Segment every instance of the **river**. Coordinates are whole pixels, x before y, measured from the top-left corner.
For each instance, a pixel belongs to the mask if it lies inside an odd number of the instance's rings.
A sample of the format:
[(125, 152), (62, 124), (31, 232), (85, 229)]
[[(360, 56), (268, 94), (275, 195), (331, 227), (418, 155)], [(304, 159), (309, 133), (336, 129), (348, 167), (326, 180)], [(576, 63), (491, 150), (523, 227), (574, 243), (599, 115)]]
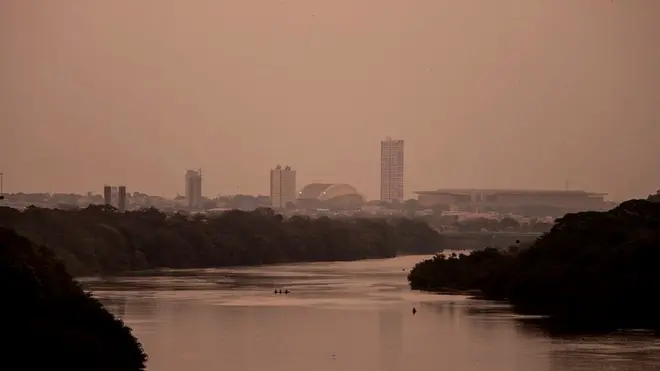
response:
[[(424, 257), (407, 256), (392, 259), (329, 263), (310, 263), (242, 268), (168, 271), (156, 274), (108, 279), (84, 279), (83, 285), (94, 292), (107, 308), (131, 326), (150, 357), (148, 371), (201, 371), (220, 370), (243, 371), (328, 371), (333, 370), (385, 371), (442, 369), (456, 371), (545, 371), (602, 370), (643, 371), (660, 369), (660, 341), (645, 334), (632, 333), (601, 336), (552, 338), (512, 313), (503, 305), (456, 296), (436, 295), (408, 290), (406, 279), (407, 270)], [(291, 290), (290, 294), (273, 294), (274, 289)]]

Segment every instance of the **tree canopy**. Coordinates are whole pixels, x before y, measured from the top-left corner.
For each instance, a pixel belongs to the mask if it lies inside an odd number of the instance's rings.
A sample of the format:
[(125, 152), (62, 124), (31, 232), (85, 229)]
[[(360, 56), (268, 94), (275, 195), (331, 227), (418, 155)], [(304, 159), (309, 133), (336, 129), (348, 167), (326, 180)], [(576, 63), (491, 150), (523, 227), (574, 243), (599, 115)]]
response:
[(4, 339), (2, 363), (5, 369), (20, 369), (31, 370), (44, 369), (82, 371), (145, 370), (146, 357), (141, 346), (121, 320), (113, 316), (95, 299), (83, 291), (49, 249), (35, 245), (25, 238), (6, 228), (0, 228), (0, 287), (3, 301), (0, 311), (3, 320), (2, 335)]
[(299, 216), (285, 218), (269, 209), (258, 209), (250, 212), (234, 210), (215, 216), (172, 214), (168, 215), (153, 208), (121, 213), (109, 206), (90, 206), (84, 209), (64, 210), (29, 207), (23, 211), (0, 207), (0, 224), (13, 229), (37, 243), (51, 248), (64, 263), (72, 275), (116, 274), (123, 271), (159, 268), (197, 268), (309, 261), (334, 261), (392, 257), (399, 253), (434, 253), (443, 249), (443, 238), (424, 222), (405, 219), (382, 220), (374, 219), (332, 219), (324, 217), (315, 219)]
[(490, 249), (456, 257), (437, 257), (418, 263), (411, 271), (408, 278), (412, 288), (434, 290), (478, 290), (488, 299), (507, 300), (521, 313), (547, 315), (558, 323), (577, 325), (584, 328), (607, 330), (626, 328), (642, 328), (660, 331), (660, 304), (654, 296), (660, 289), (660, 204), (641, 200), (626, 201), (608, 212), (585, 212), (568, 214), (558, 220), (550, 231), (538, 239), (531, 247), (516, 254)]

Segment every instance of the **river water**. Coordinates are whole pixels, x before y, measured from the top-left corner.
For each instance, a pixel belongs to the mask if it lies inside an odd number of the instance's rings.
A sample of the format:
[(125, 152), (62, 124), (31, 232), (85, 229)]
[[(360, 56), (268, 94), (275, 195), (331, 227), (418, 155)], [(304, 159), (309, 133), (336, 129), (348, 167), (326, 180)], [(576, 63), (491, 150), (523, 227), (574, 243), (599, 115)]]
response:
[[(620, 370), (633, 371), (660, 370), (660, 341), (641, 333), (583, 337), (551, 337), (498, 304), (455, 296), (436, 295), (408, 290), (406, 279), (407, 270), (424, 256), (406, 256), (392, 259), (329, 263), (311, 263), (245, 268), (169, 271), (156, 274), (108, 279), (85, 279), (82, 284), (102, 300), (106, 307), (132, 327), (150, 357), (148, 371), (196, 371), (219, 370), (244, 371), (326, 371), (334, 370), (385, 371), (441, 369), (455, 371), (525, 371)], [(290, 294), (273, 294), (274, 289), (290, 290)]]

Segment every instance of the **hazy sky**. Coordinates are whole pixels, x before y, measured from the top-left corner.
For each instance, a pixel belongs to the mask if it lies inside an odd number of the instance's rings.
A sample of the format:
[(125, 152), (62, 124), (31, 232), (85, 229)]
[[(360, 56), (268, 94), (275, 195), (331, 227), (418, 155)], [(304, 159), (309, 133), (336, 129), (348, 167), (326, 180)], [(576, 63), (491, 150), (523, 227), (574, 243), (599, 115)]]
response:
[(270, 167), (288, 164), (298, 170), (298, 187), (314, 181), (351, 183), (371, 199), (378, 198), (380, 141), (387, 136), (406, 140), (406, 192), (444, 187), (549, 188), (583, 188), (623, 197), (642, 196), (660, 188), (660, 0), (112, 0), (0, 0), (0, 171), (5, 173), (5, 191), (100, 192), (104, 183), (124, 183), (132, 190), (170, 196), (183, 193), (185, 169), (203, 168), (205, 194), (268, 193)]

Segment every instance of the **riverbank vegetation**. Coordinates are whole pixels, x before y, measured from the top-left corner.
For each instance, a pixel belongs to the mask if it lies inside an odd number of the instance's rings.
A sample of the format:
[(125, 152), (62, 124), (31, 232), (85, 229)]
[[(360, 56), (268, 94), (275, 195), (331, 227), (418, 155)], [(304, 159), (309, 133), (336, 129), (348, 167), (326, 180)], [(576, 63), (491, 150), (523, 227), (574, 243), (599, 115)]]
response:
[(660, 204), (642, 200), (626, 201), (608, 212), (585, 212), (569, 214), (557, 220), (552, 229), (540, 238), (529, 248), (516, 253), (488, 249), (465, 256), (446, 257), (438, 256), (419, 263), (411, 271), (408, 278), (412, 289), (435, 290), (478, 290), (487, 299), (509, 301), (519, 313), (547, 315), (555, 322), (579, 329), (601, 330), (628, 329), (650, 329), (660, 333), (660, 303), (653, 294), (660, 291)]
[(406, 219), (389, 220), (309, 218), (297, 216), (286, 219), (269, 209), (259, 209), (249, 212), (234, 210), (215, 216), (188, 216), (180, 214), (166, 214), (153, 208), (122, 213), (108, 206), (90, 206), (84, 209), (64, 210), (29, 207), (23, 211), (0, 207), (0, 225), (14, 229), (34, 242), (51, 248), (73, 275), (115, 274), (125, 271), (161, 268), (198, 268), (310, 261), (335, 261), (393, 257), (398, 253), (433, 253), (443, 249), (443, 238), (425, 223)]
[(6, 228), (0, 228), (0, 287), (3, 297), (0, 314), (3, 319), (2, 335), (5, 340), (2, 351), (2, 362), (6, 369), (36, 370), (40, 369), (69, 370), (128, 371), (145, 369), (146, 356), (137, 340), (133, 337), (129, 328), (107, 311), (97, 300), (86, 294), (72, 278), (50, 250), (33, 244), (25, 238)]

